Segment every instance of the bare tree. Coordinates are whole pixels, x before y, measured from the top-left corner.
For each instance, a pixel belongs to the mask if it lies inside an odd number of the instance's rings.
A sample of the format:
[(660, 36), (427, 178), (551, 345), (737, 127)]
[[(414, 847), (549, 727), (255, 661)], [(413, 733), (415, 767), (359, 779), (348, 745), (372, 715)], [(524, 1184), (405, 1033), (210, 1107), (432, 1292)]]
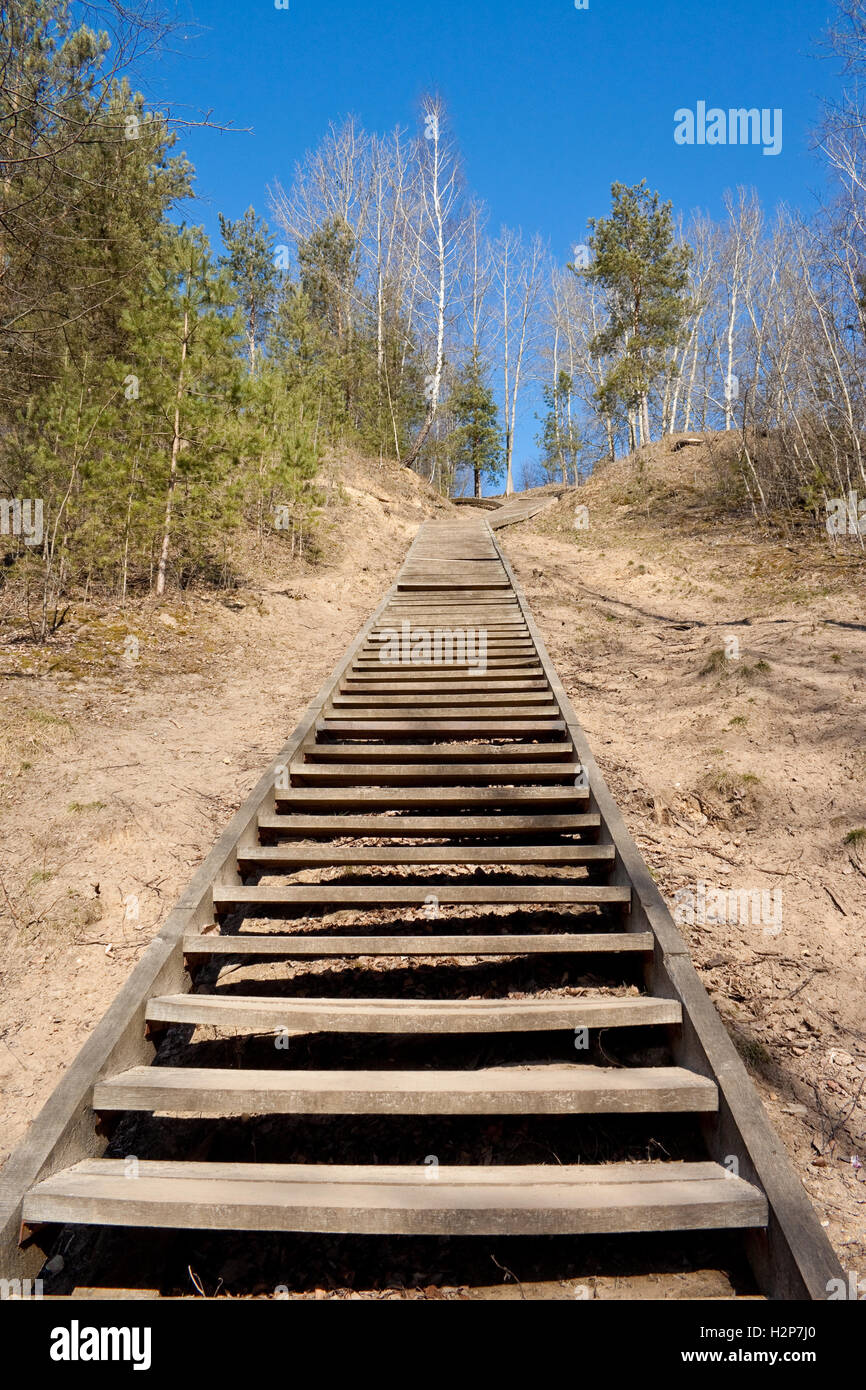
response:
[(537, 347), (540, 308), (548, 256), (540, 237), (536, 235), (527, 245), (521, 233), (504, 227), (493, 249), (494, 274), (498, 290), (500, 360), (503, 384), (503, 406), (505, 421), (506, 495), (513, 494), (513, 448), (519, 396), (524, 374)]
[(455, 143), (447, 130), (445, 106), (438, 96), (426, 96), (422, 102), (423, 135), (418, 142), (419, 190), (416, 247), (416, 280), (419, 316), (424, 323), (430, 343), (430, 369), (426, 383), (427, 415), (422, 427), (402, 461), (408, 467), (414, 466), (433, 427), (441, 401), (445, 362), (446, 334), (455, 309), (452, 297), (459, 274), (465, 218), (461, 211), (459, 165)]

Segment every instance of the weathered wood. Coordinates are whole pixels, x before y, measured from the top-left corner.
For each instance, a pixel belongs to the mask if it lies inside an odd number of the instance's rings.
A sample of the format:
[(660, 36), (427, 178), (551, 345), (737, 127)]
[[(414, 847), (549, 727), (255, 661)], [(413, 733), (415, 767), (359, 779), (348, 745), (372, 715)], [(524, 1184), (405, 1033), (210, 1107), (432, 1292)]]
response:
[(366, 787), (338, 788), (301, 787), (277, 788), (275, 792), (276, 806), (281, 807), (358, 810), (384, 807), (393, 810), (405, 810), (471, 806), (478, 809), (511, 806), (516, 810), (527, 810), (531, 807), (569, 806), (582, 807), (590, 800), (587, 788), (573, 786), (527, 787), (458, 787), (434, 786), (396, 789), (385, 789)]
[(435, 765), (425, 764), (406, 765), (378, 763), (374, 764), (354, 763), (339, 764), (293, 763), (289, 771), (292, 786), (387, 784), (393, 786), (406, 784), (421, 785), (432, 782), (438, 787), (454, 783), (458, 785), (481, 780), (489, 784), (526, 782), (531, 783), (574, 781), (581, 771), (581, 764), (515, 763), (502, 761), (494, 763), (478, 763)]
[(500, 754), (506, 755), (511, 760), (537, 761), (542, 759), (564, 761), (575, 754), (570, 741), (542, 743), (493, 743), (488, 741), (473, 743), (421, 743), (389, 744), (305, 743), (303, 750), (305, 759), (318, 761), (344, 761), (357, 760), (363, 762), (381, 761), (403, 763), (410, 761), (431, 762), (435, 764), (453, 762), (486, 761)]
[(766, 1200), (758, 1190), (715, 1164), (642, 1164), (457, 1167), (431, 1166), (240, 1164), (140, 1160), (136, 1181), (124, 1177), (124, 1160), (90, 1160), (52, 1176), (28, 1195), (25, 1208), (27, 1222), (61, 1222), (195, 1229), (298, 1231), (415, 1235), (570, 1234), (759, 1227), (767, 1220)]
[(329, 933), (255, 935), (248, 933), (225, 935), (212, 933), (189, 933), (184, 939), (184, 951), (189, 957), (226, 956), (298, 957), (367, 956), (510, 956), (528, 954), (548, 954), (645, 953), (653, 950), (652, 933), (621, 932), (556, 934), (550, 933), (446, 936), (435, 934), (420, 936), (336, 936)]
[(538, 665), (538, 675), (524, 667), (499, 666), (485, 677), (474, 676), (467, 667), (439, 666), (423, 671), (382, 666), (381, 670), (367, 671), (351, 670), (343, 684), (343, 689), (353, 689), (374, 682), (388, 689), (398, 689), (404, 685), (412, 692), (427, 688), (428, 684), (459, 691), (478, 685), (485, 689), (533, 689), (544, 688), (548, 682)]
[(543, 1065), (498, 1067), (474, 1071), (371, 1071), (261, 1070), (179, 1067), (139, 1067), (105, 1078), (95, 1086), (93, 1105), (98, 1112), (143, 1110), (218, 1116), (280, 1114), (427, 1114), (450, 1115), (491, 1114), (566, 1114), (707, 1112), (717, 1109), (717, 1092), (713, 1081), (681, 1068), (607, 1068), (584, 1065)]
[(374, 720), (353, 718), (345, 719), (332, 714), (318, 721), (317, 731), (325, 735), (378, 739), (399, 738), (406, 735), (440, 737), (455, 735), (484, 738), (517, 736), (521, 734), (533, 739), (564, 733), (566, 728), (564, 720), (558, 719), (542, 722), (538, 720), (457, 718), (397, 719)]
[[(345, 717), (354, 721), (367, 723), (403, 721), (417, 727), (428, 721), (453, 721), (468, 715), (469, 711), (446, 699), (442, 706), (435, 703), (436, 698), (412, 701), (407, 695), (402, 704), (392, 705), (344, 706), (330, 701), (325, 713), (326, 720), (339, 720)], [(471, 718), (476, 727), (482, 727), (502, 721), (530, 716), (538, 724), (548, 721), (553, 722), (561, 720), (560, 708), (553, 702), (529, 706), (516, 703), (497, 703), (480, 707), (473, 704)]]
[(613, 865), (615, 850), (609, 845), (576, 843), (567, 845), (465, 846), (406, 846), (396, 847), (345, 845), (318, 847), (290, 845), (277, 847), (252, 845), (238, 853), (238, 862), (243, 870), (252, 869), (293, 870), (336, 865), (468, 865), (496, 865), (502, 868), (523, 864), (546, 865), (568, 865), (591, 864), (601, 866)]
[(677, 1001), (638, 996), (571, 997), (514, 999), (448, 1000), (321, 998), (285, 998), (179, 994), (154, 997), (147, 1002), (146, 1017), (149, 1022), (204, 1025), (249, 1031), (286, 1029), (289, 1034), (332, 1032), (406, 1034), (485, 1033), (558, 1030), (580, 1028), (641, 1027), (680, 1023), (681, 1011)]
[(481, 712), (489, 705), (501, 707), (504, 702), (511, 706), (544, 706), (555, 714), (558, 708), (552, 701), (549, 689), (516, 691), (512, 689), (485, 694), (450, 691), (441, 694), (425, 691), (371, 693), (338, 692), (331, 698), (330, 707), (335, 710), (347, 710), (354, 713), (355, 709), (373, 708), (390, 712), (394, 707), (435, 709), (440, 712), (466, 707)]
[(578, 813), (567, 815), (459, 815), (415, 816), (361, 815), (320, 813), (316, 815), (286, 814), (262, 814), (259, 818), (259, 829), (263, 834), (314, 837), (326, 835), (391, 837), (399, 839), (417, 837), (484, 837), (541, 836), (588, 832), (596, 833), (601, 825), (598, 813)]
[(543, 692), (548, 689), (546, 681), (540, 678), (506, 680), (481, 678), (468, 678), (456, 687), (451, 680), (399, 679), (368, 680), (351, 678), (344, 682), (339, 697), (346, 695), (361, 696), (373, 694), (391, 696), (440, 694), (468, 696), (485, 693), (489, 695), (503, 692), (532, 691)]
[(575, 906), (604, 906), (628, 908), (631, 890), (626, 886), (570, 884), (547, 884), (529, 877), (519, 884), (505, 885), (487, 882), (483, 884), (443, 883), (431, 878), (422, 878), (411, 886), (398, 886), (378, 876), (375, 882), (346, 885), (330, 880), (319, 884), (272, 884), (265, 882), (250, 886), (224, 885), (215, 886), (213, 896), (214, 912), (226, 912), (240, 906), (368, 906), (423, 907), (429, 896), (434, 895), (439, 904), (553, 904)]

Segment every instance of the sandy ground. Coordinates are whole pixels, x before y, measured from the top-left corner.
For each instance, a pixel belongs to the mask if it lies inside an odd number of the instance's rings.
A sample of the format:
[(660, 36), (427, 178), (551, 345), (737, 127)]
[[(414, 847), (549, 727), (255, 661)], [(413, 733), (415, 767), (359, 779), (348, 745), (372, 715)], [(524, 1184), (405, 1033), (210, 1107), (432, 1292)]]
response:
[[(606, 779), (688, 941), (697, 967), (741, 1053), (846, 1270), (866, 1267), (866, 837), (855, 834), (866, 826), (866, 568), (856, 540), (833, 556), (824, 541), (794, 543), (758, 531), (747, 517), (711, 527), (692, 480), (696, 460), (667, 455), (649, 476), (620, 465), (586, 487), (578, 501), (588, 510), (588, 529), (568, 498), (532, 521), (499, 533)], [(749, 890), (747, 905), (730, 899), (730, 890)], [(701, 882), (708, 910), (698, 911)]]
[[(741, 1052), (846, 1268), (863, 1271), (866, 1253), (866, 1118), (866, 1020), (863, 1000), (866, 839), (844, 840), (866, 824), (864, 569), (857, 556), (761, 535), (749, 521), (709, 524), (688, 483), (696, 462), (664, 458), (664, 485), (624, 467), (607, 472), (583, 491), (590, 529), (577, 529), (570, 498), (529, 523), (499, 532), (605, 775), (672, 908), (679, 889), (767, 891), (765, 920), (683, 923), (695, 961)], [(0, 640), (2, 780), (0, 784), (0, 1081), (4, 1111), (0, 1159), (13, 1147), (162, 921), (178, 893), (391, 581), (419, 524), (441, 506), (412, 474), (353, 464), (331, 480), (322, 566), (287, 561), (282, 552), (248, 556), (248, 582), (233, 593), (172, 596), (168, 602), (79, 607), (47, 651)]]

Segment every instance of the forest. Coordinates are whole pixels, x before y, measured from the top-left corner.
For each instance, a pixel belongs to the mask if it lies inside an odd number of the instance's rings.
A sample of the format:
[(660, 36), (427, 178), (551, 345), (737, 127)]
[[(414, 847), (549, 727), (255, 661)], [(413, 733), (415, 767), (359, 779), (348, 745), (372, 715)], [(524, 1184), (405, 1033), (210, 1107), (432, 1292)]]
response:
[[(183, 152), (184, 122), (148, 107), (132, 80), (142, 53), (157, 51), (168, 35), (148, 4), (71, 5), (65, 0), (23, 0), (0, 8), (0, 361), (0, 524), (3, 560), (0, 604), (25, 616), (31, 638), (44, 642), (74, 594), (132, 595), (229, 580), (233, 539), (241, 531), (278, 538), (296, 555), (315, 549), (319, 467), (326, 454), (347, 448), (415, 470), (447, 497), (555, 482), (574, 487), (607, 461), (675, 432), (721, 432), (735, 441), (727, 456), (738, 503), (757, 521), (778, 515), (863, 545), (858, 496), (864, 494), (866, 129), (860, 86), (866, 73), (866, 20), (860, 0), (842, 0), (823, 55), (838, 74), (838, 93), (813, 135), (822, 196), (811, 215), (786, 207), (764, 208), (749, 187), (728, 191), (720, 221), (700, 211), (679, 212), (646, 182), (612, 184), (610, 207), (577, 232), (570, 260), (558, 262), (540, 232), (495, 225), (472, 189), (445, 103), (432, 92), (390, 132), (365, 131), (352, 116), (337, 115), (316, 146), (238, 219), (221, 216), (218, 246), (196, 225), (195, 171)], [(535, 403), (536, 456), (515, 457), (515, 432), (529, 401)], [(827, 525), (853, 494), (854, 525)]]

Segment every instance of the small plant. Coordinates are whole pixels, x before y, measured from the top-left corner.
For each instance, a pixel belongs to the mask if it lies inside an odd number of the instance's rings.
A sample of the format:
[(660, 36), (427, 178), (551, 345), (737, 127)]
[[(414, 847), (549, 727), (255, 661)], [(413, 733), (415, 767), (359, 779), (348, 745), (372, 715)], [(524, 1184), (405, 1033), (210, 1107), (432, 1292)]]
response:
[(736, 1045), (745, 1063), (755, 1068), (765, 1065), (771, 1061), (771, 1055), (765, 1046), (757, 1039), (735, 1038)]
[(104, 809), (106, 804), (99, 800), (85, 803), (74, 801), (69, 804), (67, 809), (71, 813), (79, 813)]
[(727, 662), (727, 658), (724, 649), (718, 648), (711, 652), (705, 664), (701, 669), (700, 674), (705, 675), (717, 674), (721, 672), (725, 669)]
[(856, 846), (866, 842), (866, 827), (860, 827), (850, 830), (844, 837), (844, 843), (848, 845), (852, 845)]
[(841, 661), (841, 655), (837, 652), (833, 651), (830, 655), (831, 661), (835, 664), (839, 664)]
[(743, 728), (747, 727), (748, 721), (746, 717), (742, 715), (737, 715), (731, 719), (729, 727), (734, 727)]
[(748, 680), (753, 679), (758, 675), (762, 675), (767, 673), (772, 669), (770, 664), (764, 659), (759, 659), (754, 665), (744, 664), (741, 669), (743, 677)]

